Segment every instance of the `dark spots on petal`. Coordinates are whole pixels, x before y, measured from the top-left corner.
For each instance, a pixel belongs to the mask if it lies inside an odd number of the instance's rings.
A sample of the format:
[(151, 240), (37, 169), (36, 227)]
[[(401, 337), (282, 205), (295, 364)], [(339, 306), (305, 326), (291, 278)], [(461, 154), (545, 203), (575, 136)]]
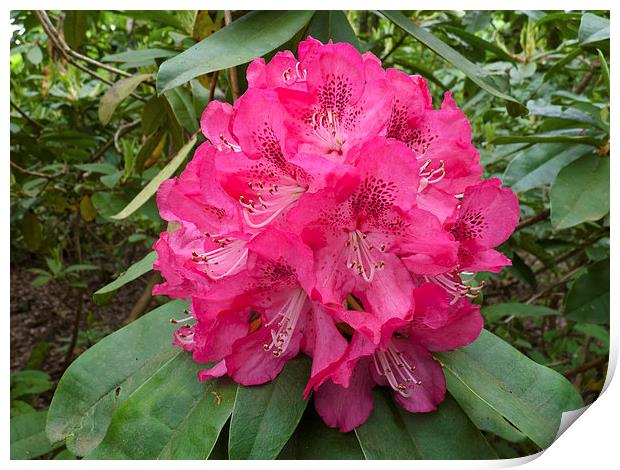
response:
[(450, 230), (457, 241), (471, 240), (481, 238), (484, 232), (489, 226), (484, 214), (478, 209), (470, 210), (460, 215), (459, 218), (455, 224)]

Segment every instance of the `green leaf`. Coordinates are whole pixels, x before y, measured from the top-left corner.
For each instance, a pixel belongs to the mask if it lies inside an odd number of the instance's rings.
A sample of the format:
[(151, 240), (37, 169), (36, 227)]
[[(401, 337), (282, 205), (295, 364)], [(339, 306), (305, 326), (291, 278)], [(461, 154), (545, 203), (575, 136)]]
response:
[(367, 422), (354, 430), (366, 459), (388, 459), (393, 460), (416, 459), (494, 459), (498, 457), (489, 444), (452, 397), (447, 395), (436, 411), (428, 413), (410, 413), (394, 402), (392, 395), (385, 387), (374, 390), (374, 409)]
[(289, 10), (290, 11), (254, 11), (246, 15), (214, 33), (182, 53), (168, 60), (161, 65), (157, 77), (157, 89), (160, 94), (185, 83), (194, 78), (204, 74), (236, 66), (248, 62), (273, 50), (287, 41), (309, 21), (312, 15), (312, 11)]
[(69, 266), (65, 269), (65, 273), (69, 273), (85, 271), (99, 270), (100, 268), (99, 266), (91, 264), (74, 264)]
[(479, 398), (475, 393), (461, 382), (449, 371), (445, 370), (447, 385), (448, 390), (478, 429), (493, 433), (503, 438), (512, 442), (521, 442), (526, 437), (507, 421), (503, 416), (490, 406)]
[(87, 458), (92, 459), (207, 459), (223, 427), (230, 415), (234, 402), (237, 385), (227, 378), (211, 380), (205, 383), (200, 383), (197, 377), (197, 372), (205, 367), (193, 361), (191, 354), (179, 350), (178, 354), (171, 359), (123, 403), (115, 413), (104, 440)]
[(361, 47), (359, 41), (344, 12), (340, 10), (322, 10), (314, 13), (306, 31), (305, 35), (310, 36), (326, 44), (330, 39), (334, 42), (346, 42), (352, 44), (356, 49), (361, 51)]
[(566, 317), (572, 320), (580, 322), (597, 323), (609, 323), (610, 307), (610, 258), (598, 262), (589, 267), (587, 273), (578, 278), (572, 286), (567, 296), (565, 309)]
[(77, 458), (74, 454), (66, 449), (64, 449), (55, 456), (54, 455), (53, 460), (76, 460)]
[(157, 10), (125, 10), (118, 13), (140, 20), (151, 21), (162, 24), (164, 26), (168, 26), (191, 35), (191, 25), (180, 15), (184, 12), (180, 12)]
[(153, 264), (157, 257), (157, 253), (152, 251), (139, 261), (130, 266), (125, 272), (120, 275), (117, 279), (96, 291), (92, 296), (96, 304), (102, 304), (109, 300), (119, 288), (143, 275), (153, 269)]
[(139, 85), (141, 83), (151, 77), (151, 74), (140, 74), (118, 80), (104, 95), (101, 99), (98, 112), (99, 119), (103, 125), (108, 124), (114, 112), (120, 103), (132, 93)]
[(35, 66), (41, 63), (43, 59), (43, 54), (39, 46), (37, 45), (33, 45), (28, 51), (26, 55), (26, 57), (30, 63), (31, 62)]
[(85, 10), (69, 10), (65, 12), (65, 18), (63, 24), (63, 29), (64, 37), (68, 45), (73, 49), (77, 49), (83, 45), (86, 39), (87, 21), (89, 12)]
[(165, 92), (164, 95), (168, 101), (173, 112), (178, 121), (184, 128), (193, 133), (199, 129), (199, 124), (190, 94), (186, 90), (181, 87), (177, 87)]
[(583, 145), (549, 144), (538, 144), (520, 151), (512, 158), (503, 175), (503, 182), (515, 192), (524, 192), (537, 187), (541, 187), (552, 183), (561, 169), (585, 154), (592, 151), (591, 147)]
[(20, 230), (24, 239), (24, 244), (29, 251), (36, 251), (40, 247), (43, 237), (43, 227), (37, 216), (32, 211), (28, 211), (21, 220), (19, 224)]
[(308, 402), (303, 397), (303, 391), (310, 372), (310, 361), (306, 358), (301, 356), (288, 362), (283, 371), (272, 381), (263, 385), (250, 387), (239, 386), (231, 420), (229, 440), (229, 455), (231, 459), (274, 459), (280, 452), (296, 428), (303, 414)]
[(501, 303), (483, 307), (481, 311), (482, 314), (488, 322), (493, 322), (505, 316), (524, 317), (536, 317), (561, 314), (557, 310), (542, 306), (520, 303)]
[(167, 110), (166, 105), (166, 98), (155, 96), (145, 103), (142, 114), (142, 133), (145, 135), (150, 135), (156, 131), (159, 127), (163, 125), (166, 119), (166, 114)]
[(499, 136), (494, 138), (491, 143), (498, 145), (518, 143), (555, 143), (578, 144), (590, 145), (598, 148), (604, 143), (602, 139), (591, 136), (584, 135), (550, 134), (540, 134), (534, 135)]
[(580, 408), (583, 404), (580, 396), (569, 381), (553, 370), (536, 363), (501, 339), (484, 329), (477, 341), (467, 346), (453, 351), (434, 354), (441, 360), (445, 369), (488, 406), (505, 418), (520, 431), (540, 447), (544, 449), (552, 443), (559, 428), (562, 412)]
[(609, 49), (610, 29), (610, 20), (590, 13), (585, 13), (582, 17), (579, 29), (578, 37), (580, 46), (585, 47), (600, 47), (605, 46)]
[(599, 58), (601, 69), (602, 74), (604, 78), (607, 89), (607, 94), (609, 97), (610, 93), (610, 71), (607, 62), (603, 53), (600, 49), (597, 49), (597, 51)]
[(41, 393), (50, 390), (53, 386), (50, 376), (45, 372), (37, 370), (24, 370), (11, 374), (11, 386), (10, 395), (12, 400), (26, 395), (31, 395)]
[(110, 218), (118, 220), (126, 218), (132, 214), (149, 200), (156, 192), (162, 182), (171, 177), (183, 162), (194, 147), (197, 139), (195, 134), (178, 152), (172, 159), (135, 197), (124, 209)]
[(65, 441), (68, 449), (77, 455), (83, 456), (92, 451), (103, 439), (116, 409), (137, 389), (174, 357), (179, 354), (179, 349), (172, 345), (172, 335), (176, 327), (170, 323), (170, 318), (177, 315), (187, 306), (187, 302), (175, 300), (156, 309), (98, 342), (79, 356), (70, 366), (61, 378), (51, 403), (48, 415), (46, 433), (51, 442)]
[(521, 103), (511, 96), (501, 91), (494, 83), (490, 77), (489, 73), (467, 59), (451, 47), (426, 30), (417, 25), (401, 13), (397, 11), (380, 11), (383, 15), (452, 65), (460, 70), (475, 83), (490, 94), (506, 101), (506, 106), (509, 113), (514, 116), (527, 114), (527, 108)]
[(565, 70), (564, 66), (568, 64), (577, 57), (584, 52), (581, 48), (576, 48), (567, 54), (561, 59), (552, 66), (544, 75), (544, 81), (548, 80), (554, 75), (558, 72)]
[(315, 410), (313, 404), (309, 404), (299, 425), (279, 455), (277, 459), (290, 460), (363, 460), (364, 456), (354, 432), (343, 433), (336, 429), (327, 427)]
[(150, 62), (155, 63), (155, 59), (171, 57), (177, 55), (176, 51), (158, 48), (146, 48), (148, 49), (132, 50), (128, 50), (121, 53), (108, 55), (101, 58), (102, 62), (115, 62), (126, 63), (141, 62), (139, 63)]
[(600, 157), (596, 155), (586, 155), (568, 165), (559, 172), (550, 190), (551, 220), (552, 226), (558, 230), (568, 228), (585, 222), (598, 220), (607, 214), (610, 208), (610, 159), (606, 157)]
[(50, 444), (45, 433), (45, 427), (47, 411), (39, 411), (31, 413), (23, 414), (15, 417), (10, 420), (10, 456), (11, 460), (17, 460), (32, 459), (48, 453), (59, 446)]

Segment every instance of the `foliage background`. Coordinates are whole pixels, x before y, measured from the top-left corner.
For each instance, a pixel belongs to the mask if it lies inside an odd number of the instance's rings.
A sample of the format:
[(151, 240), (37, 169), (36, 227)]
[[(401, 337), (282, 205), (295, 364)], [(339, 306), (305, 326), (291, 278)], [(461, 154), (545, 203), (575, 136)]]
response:
[[(211, 98), (230, 101), (244, 91), (246, 62), (258, 55), (295, 47), (308, 33), (322, 40), (349, 41), (362, 51), (371, 50), (387, 65), (427, 77), (436, 104), (449, 89), (472, 123), (474, 143), (480, 151), (487, 177), (498, 176), (518, 194), (523, 218), (516, 232), (501, 248), (513, 261), (513, 266), (492, 277), (477, 276), (487, 284), (480, 299), (487, 328), (533, 360), (566, 376), (588, 404), (599, 395), (605, 378), (609, 340), (609, 12), (477, 11), (336, 12), (298, 13), (233, 11), (228, 19), (224, 11), (13, 11), (11, 47), (11, 458), (75, 458), (76, 445), (49, 442), (44, 429), (52, 393), (67, 366), (97, 341), (167, 300), (149, 296), (158, 274), (149, 272), (153, 259), (150, 250), (160, 231), (164, 229), (152, 195), (158, 181), (181, 170), (194, 143), (200, 114)], [(477, 423), (498, 457), (507, 458), (538, 451), (535, 439), (516, 437), (489, 424)], [(299, 428), (279, 456), (299, 459), (320, 454), (303, 440), (304, 432), (325, 433), (313, 412), (307, 411)], [(346, 439), (337, 442), (335, 458), (360, 457), (357, 442)], [(199, 42), (209, 47), (192, 49), (197, 67), (187, 72), (177, 57)], [(219, 439), (216, 432), (211, 458), (226, 458), (227, 423)], [(218, 42), (214, 33), (232, 21), (229, 38)], [(93, 292), (118, 277), (116, 282), (92, 297)]]

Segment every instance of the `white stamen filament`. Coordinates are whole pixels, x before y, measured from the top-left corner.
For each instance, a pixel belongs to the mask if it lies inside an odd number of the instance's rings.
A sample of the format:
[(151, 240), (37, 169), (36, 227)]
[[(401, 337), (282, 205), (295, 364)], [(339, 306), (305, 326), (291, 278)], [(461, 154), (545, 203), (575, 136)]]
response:
[[(257, 229), (265, 227), (274, 220), (284, 211), (296, 202), (307, 189), (307, 188), (300, 186), (295, 180), (291, 179), (281, 184), (275, 184), (267, 190), (256, 195), (256, 200), (250, 199), (246, 202), (244, 197), (240, 195), (240, 203), (245, 210), (243, 212), (244, 218), (249, 227)], [(249, 183), (249, 187), (264, 189), (263, 183)]]
[(283, 72), (282, 76), (284, 83), (289, 83), (294, 78), (293, 82), (302, 82), (306, 80), (307, 74), (306, 70), (302, 70), (300, 62), (298, 61), (295, 66), (295, 71), (296, 77), (293, 77), (293, 70), (289, 67)]
[(391, 388), (405, 398), (409, 398), (413, 393), (414, 385), (420, 385), (423, 383), (412, 374), (416, 368), (408, 362), (404, 354), (400, 351), (391, 343), (385, 351), (377, 351), (372, 355), (373, 359), (374, 365), (378, 374), (386, 378)]
[(419, 185), (418, 192), (419, 192), (426, 188), (429, 184), (433, 184), (438, 182), (442, 180), (446, 175), (445, 164), (444, 160), (440, 160), (439, 168), (434, 169), (429, 167), (433, 160), (429, 159), (420, 167), (419, 174), (421, 178)]
[(311, 123), (313, 133), (322, 140), (326, 142), (330, 147), (339, 150), (343, 143), (339, 138), (338, 135), (340, 127), (337, 113), (331, 110), (327, 110), (326, 112), (320, 113), (316, 112), (312, 114)]
[(481, 290), (484, 286), (484, 281), (478, 285), (474, 286), (467, 284), (461, 279), (460, 274), (469, 275), (473, 273), (464, 272), (459, 274), (458, 272), (451, 272), (453, 273), (441, 274), (434, 276), (424, 276), (427, 281), (435, 283), (446, 290), (452, 297), (451, 305), (455, 304), (461, 297), (476, 298)]
[[(347, 259), (346, 264), (349, 269), (354, 269), (368, 282), (372, 282), (376, 271), (384, 269), (384, 262), (381, 260), (377, 262), (374, 258), (372, 252), (376, 248), (367, 240), (368, 236), (359, 230), (349, 232), (349, 237), (345, 245), (347, 252)], [(382, 245), (380, 249), (382, 253), (385, 249), (385, 245)]]
[(270, 344), (264, 344), (262, 348), (266, 351), (272, 351), (273, 357), (278, 357), (287, 350), (294, 331), (307, 298), (307, 295), (303, 289), (299, 289), (293, 292), (272, 320), (264, 325), (266, 328), (270, 328), (273, 323), (278, 320), (277, 330), (272, 329), (271, 334), (272, 340)]
[(217, 280), (236, 273), (243, 265), (247, 259), (248, 253), (246, 246), (246, 242), (235, 238), (227, 238), (223, 240), (213, 240), (221, 245), (220, 247), (203, 254), (192, 253), (192, 260), (197, 263), (206, 265), (206, 273), (212, 280)]

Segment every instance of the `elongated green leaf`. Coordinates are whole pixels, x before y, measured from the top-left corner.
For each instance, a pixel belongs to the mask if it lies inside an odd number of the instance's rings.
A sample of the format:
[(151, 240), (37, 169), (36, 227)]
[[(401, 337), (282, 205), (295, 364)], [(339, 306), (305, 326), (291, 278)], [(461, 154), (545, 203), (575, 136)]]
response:
[(594, 221), (600, 219), (608, 213), (610, 208), (610, 159), (606, 157), (601, 157), (594, 155), (586, 155), (575, 161), (560, 171), (553, 184), (550, 191), (551, 215), (551, 222), (554, 228), (563, 229), (574, 226), (587, 221)]
[(519, 303), (500, 303), (483, 307), (481, 312), (487, 321), (492, 322), (497, 320), (502, 317), (508, 316), (521, 317), (537, 317), (551, 315), (557, 315), (561, 314), (557, 310), (542, 306)]
[(600, 49), (597, 49), (597, 51), (599, 58), (601, 69), (602, 76), (604, 77), (605, 82), (607, 89), (607, 93), (609, 97), (610, 93), (610, 71), (607, 62), (603, 53)]
[(582, 145), (550, 144), (538, 144), (518, 152), (511, 160), (503, 176), (504, 183), (516, 192), (524, 192), (536, 187), (548, 185), (552, 183), (561, 169), (592, 150), (590, 146)]
[(381, 13), (398, 26), (455, 67), (459, 69), (475, 83), (484, 90), (493, 95), (506, 101), (507, 109), (511, 115), (520, 115), (527, 114), (527, 108), (521, 103), (511, 96), (500, 90), (492, 81), (487, 72), (467, 59), (455, 50), (426, 30), (417, 25), (401, 13), (397, 11), (381, 11)]
[(100, 304), (104, 303), (111, 298), (118, 289), (128, 283), (134, 280), (153, 269), (153, 264), (157, 257), (157, 253), (152, 251), (139, 261), (130, 266), (125, 272), (112, 282), (101, 288), (93, 294), (93, 298), (96, 303)]
[(544, 81), (548, 80), (554, 75), (558, 72), (564, 70), (564, 66), (568, 64), (578, 56), (583, 53), (583, 49), (577, 48), (567, 54), (561, 59), (552, 66), (544, 75)]
[(303, 391), (310, 372), (310, 364), (307, 358), (299, 357), (288, 362), (281, 374), (271, 382), (263, 385), (251, 387), (239, 386), (231, 420), (229, 442), (229, 455), (231, 459), (273, 459), (278, 455), (296, 428), (302, 416), (307, 405), (307, 401), (303, 397)]
[(536, 363), (490, 332), (483, 330), (477, 341), (465, 347), (453, 351), (435, 354), (451, 374), (489, 407), (495, 410), (526, 436), (543, 449), (547, 447), (553, 442), (559, 427), (562, 412), (579, 408), (583, 405), (581, 398), (569, 381), (553, 370)]
[(47, 411), (38, 411), (20, 415), (11, 419), (10, 424), (10, 459), (15, 460), (32, 459), (45, 454), (60, 446), (60, 444), (52, 445), (49, 441), (45, 433), (45, 427)]
[(602, 139), (596, 137), (590, 136), (559, 134), (538, 134), (540, 135), (508, 136), (501, 136), (495, 137), (491, 142), (498, 145), (518, 143), (556, 143), (579, 144), (589, 145), (599, 148), (603, 143)]
[(566, 316), (570, 319), (576, 321), (592, 323), (609, 323), (610, 307), (610, 261), (607, 259), (598, 262), (588, 268), (588, 272), (584, 275), (578, 278), (572, 286), (568, 294), (566, 301)]
[(187, 91), (180, 87), (179, 87), (166, 91), (164, 94), (170, 105), (177, 120), (184, 128), (193, 133), (198, 130), (199, 124), (191, 97)]
[(71, 48), (76, 49), (83, 45), (86, 38), (87, 22), (89, 12), (85, 10), (69, 10), (65, 12), (65, 16), (63, 24), (63, 29), (64, 37), (67, 43)]
[(312, 15), (312, 11), (291, 10), (287, 11), (254, 11), (245, 15), (228, 26), (219, 30), (184, 52), (168, 60), (161, 65), (157, 77), (157, 86), (159, 94), (183, 84), (194, 78), (204, 74), (236, 66), (248, 62), (269, 52), (287, 41), (309, 21)]
[(173, 357), (179, 354), (179, 349), (172, 346), (172, 334), (176, 327), (170, 324), (170, 318), (176, 316), (187, 306), (186, 302), (176, 300), (154, 310), (102, 340), (83, 353), (66, 371), (59, 382), (48, 413), (46, 432), (51, 442), (65, 441), (68, 449), (77, 455), (83, 456), (92, 451), (103, 439), (115, 411), (130, 395)]
[(366, 459), (391, 459), (395, 460), (412, 459), (494, 459), (498, 457), (489, 444), (452, 397), (448, 395), (435, 412), (427, 413), (410, 413), (395, 403), (389, 391), (383, 387), (374, 391), (374, 410), (366, 423), (354, 430)]
[(174, 56), (178, 53), (177, 52), (170, 50), (158, 48), (146, 48), (148, 49), (128, 50), (117, 54), (113, 54), (105, 56), (101, 59), (104, 62), (119, 62), (123, 63), (138, 62), (144, 62), (148, 61), (154, 63), (154, 60), (158, 58), (166, 58)]
[(359, 41), (344, 12), (340, 10), (323, 10), (315, 12), (309, 24), (305, 34), (310, 36), (326, 44), (330, 39), (334, 42), (347, 42), (353, 45), (356, 49), (361, 50)]
[(149, 200), (156, 192), (162, 182), (171, 177), (183, 162), (194, 147), (197, 139), (195, 134), (178, 152), (174, 157), (135, 197), (125, 208), (111, 218), (118, 220), (126, 218), (132, 214)]
[(309, 404), (299, 425), (291, 438), (278, 456), (278, 459), (291, 460), (363, 460), (364, 456), (354, 432), (343, 433), (326, 425), (315, 411), (313, 404)]
[(585, 13), (582, 17), (578, 33), (579, 43), (582, 47), (601, 47), (607, 43), (607, 48), (609, 47), (610, 31), (610, 20), (590, 13)]
[(104, 125), (108, 124), (114, 112), (120, 103), (126, 98), (145, 80), (150, 78), (151, 74), (139, 74), (119, 80), (107, 91), (101, 99), (98, 113), (100, 121)]
[(200, 383), (197, 378), (197, 372), (205, 366), (194, 362), (190, 354), (180, 351), (126, 400), (114, 414), (108, 431), (103, 441), (87, 458), (92, 459), (207, 459), (221, 431), (231, 413), (235, 398), (236, 384), (226, 378), (211, 380), (206, 383)]
[(475, 394), (452, 374), (449, 370), (445, 370), (446, 381), (449, 392), (472, 421), (478, 429), (491, 432), (503, 438), (512, 442), (518, 442), (524, 440), (526, 437), (513, 426), (500, 414), (486, 403), (478, 398)]
[(189, 21), (187, 21), (184, 15), (193, 12), (189, 10), (179, 11), (149, 10), (125, 10), (118, 13), (140, 20), (152, 21), (165, 26), (169, 26), (181, 31), (191, 34), (191, 25)]

